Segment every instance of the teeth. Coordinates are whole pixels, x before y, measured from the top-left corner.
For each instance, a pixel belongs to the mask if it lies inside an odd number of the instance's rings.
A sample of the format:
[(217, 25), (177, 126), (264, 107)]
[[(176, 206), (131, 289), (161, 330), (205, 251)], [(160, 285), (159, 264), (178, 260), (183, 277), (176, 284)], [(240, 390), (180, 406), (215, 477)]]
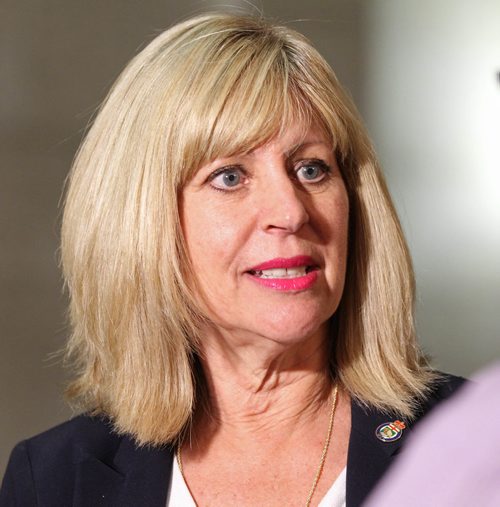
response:
[(281, 268), (271, 269), (251, 272), (256, 276), (264, 278), (294, 278), (306, 275), (309, 271), (307, 266), (299, 266), (301, 267), (285, 268)]

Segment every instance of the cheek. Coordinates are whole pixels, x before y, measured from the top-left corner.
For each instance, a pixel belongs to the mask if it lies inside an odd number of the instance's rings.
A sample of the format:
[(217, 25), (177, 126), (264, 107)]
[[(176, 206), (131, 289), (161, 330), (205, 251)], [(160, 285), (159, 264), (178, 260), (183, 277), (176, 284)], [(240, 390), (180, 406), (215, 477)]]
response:
[(347, 262), (348, 246), (349, 224), (349, 201), (344, 187), (342, 186), (329, 198), (325, 198), (322, 203), (317, 203), (315, 219), (318, 227), (320, 231), (319, 235), (325, 251), (325, 274), (329, 288), (333, 292), (339, 295), (343, 292)]
[(195, 269), (206, 266), (211, 269), (204, 270), (205, 276), (221, 267), (228, 269), (224, 259), (231, 260), (238, 247), (239, 239), (241, 235), (240, 224), (233, 214), (228, 214), (225, 210), (215, 205), (209, 200), (204, 200), (186, 195), (182, 202), (181, 211), (181, 225), (191, 263)]
[(343, 189), (338, 198), (334, 203), (334, 208), (332, 211), (332, 217), (330, 228), (333, 233), (332, 241), (336, 242), (338, 244), (339, 254), (345, 266), (347, 256), (349, 229), (349, 211), (350, 209), (348, 196), (345, 187)]
[(323, 195), (314, 204), (312, 211), (313, 221), (319, 233), (322, 243), (326, 245), (335, 245), (337, 251), (341, 251), (346, 250), (348, 241), (349, 217), (349, 201), (345, 187), (342, 182), (332, 193)]
[(229, 213), (207, 199), (200, 199), (196, 196), (188, 196), (183, 199), (180, 216), (183, 234), (192, 269), (189, 283), (192, 288), (200, 310), (204, 314), (213, 322), (224, 322), (220, 314), (221, 308), (232, 308), (234, 301), (234, 296), (237, 292), (238, 272), (238, 259), (245, 247), (244, 221), (235, 213)]

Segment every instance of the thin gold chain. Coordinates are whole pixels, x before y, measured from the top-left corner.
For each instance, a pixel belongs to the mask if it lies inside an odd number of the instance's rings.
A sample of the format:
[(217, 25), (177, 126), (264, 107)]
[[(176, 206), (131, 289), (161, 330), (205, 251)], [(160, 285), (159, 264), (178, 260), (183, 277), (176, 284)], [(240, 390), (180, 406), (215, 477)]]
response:
[[(338, 389), (336, 384), (333, 391), (331, 408), (327, 433), (319, 464), (315, 475), (314, 480), (305, 504), (305, 507), (310, 507), (310, 505), (323, 471), (328, 451), (330, 445), (333, 428), (334, 417), (337, 403), (337, 397)], [(177, 448), (176, 455), (177, 463), (182, 477), (189, 490), (184, 473), (181, 454), (182, 442)], [(196, 506), (198, 507), (198, 505), (192, 494), (191, 495)]]
[(327, 434), (320, 461), (314, 480), (314, 481), (306, 501), (305, 507), (309, 507), (310, 505), (318, 483), (321, 477), (323, 470), (332, 435), (334, 418), (337, 401), (337, 397), (338, 389), (336, 384), (333, 392), (332, 399), (332, 403), (328, 428)]

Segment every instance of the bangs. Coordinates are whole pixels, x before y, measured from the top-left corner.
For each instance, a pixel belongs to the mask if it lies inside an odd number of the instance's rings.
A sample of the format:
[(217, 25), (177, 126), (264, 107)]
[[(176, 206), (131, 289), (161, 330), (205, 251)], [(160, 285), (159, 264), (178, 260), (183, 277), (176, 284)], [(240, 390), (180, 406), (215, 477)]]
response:
[[(208, 36), (204, 41), (204, 55), (197, 60), (204, 62), (196, 71), (197, 77), (191, 76), (189, 89), (184, 100), (186, 105), (180, 122), (183, 133), (181, 145), (183, 153), (183, 167), (178, 184), (182, 187), (201, 166), (218, 158), (247, 153), (285, 132), (287, 128), (301, 126), (304, 137), (312, 125), (321, 129), (331, 144), (332, 150), (341, 152), (342, 157), (347, 153), (349, 141), (344, 123), (336, 110), (335, 103), (336, 90), (332, 90), (332, 81), (324, 61), (324, 69), (310, 69), (319, 66), (317, 60), (297, 62), (296, 58), (286, 46), (286, 40), (274, 33), (240, 32), (231, 37), (227, 36), (221, 40), (220, 33), (212, 42)], [(301, 59), (307, 59), (307, 55), (301, 55)]]

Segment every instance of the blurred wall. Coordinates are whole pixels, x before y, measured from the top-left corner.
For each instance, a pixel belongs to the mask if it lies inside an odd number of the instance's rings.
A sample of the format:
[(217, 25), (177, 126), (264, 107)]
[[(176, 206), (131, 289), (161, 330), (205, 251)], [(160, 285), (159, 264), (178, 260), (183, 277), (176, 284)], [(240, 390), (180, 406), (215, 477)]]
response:
[[(419, 326), (422, 340), (438, 365), (465, 375), (498, 354), (499, 250), (498, 149), (498, 89), (494, 70), (500, 70), (498, 36), (493, 28), (500, 18), (495, 2), (453, 2), (357, 0), (286, 2), (266, 0), (258, 3), (266, 15), (283, 20), (308, 35), (333, 66), (342, 82), (351, 90), (374, 137), (414, 253), (419, 286)], [(70, 417), (61, 395), (66, 378), (60, 364), (48, 355), (62, 347), (68, 332), (64, 314), (66, 305), (57, 263), (59, 203), (64, 180), (89, 118), (126, 62), (160, 30), (189, 15), (208, 10), (217, 3), (205, 1), (192, 2), (119, 0), (77, 2), (65, 0), (3, 0), (0, 4), (0, 68), (2, 88), (0, 106), (0, 476), (13, 443)], [(248, 9), (247, 1), (238, 3)]]
[(421, 340), (437, 366), (445, 370), (467, 375), (500, 355), (500, 3), (496, 0), (449, 0), (431, 1), (372, 0), (364, 4), (361, 24), (363, 28), (360, 106), (374, 140), (409, 241), (416, 269), (418, 293), (417, 323)]

